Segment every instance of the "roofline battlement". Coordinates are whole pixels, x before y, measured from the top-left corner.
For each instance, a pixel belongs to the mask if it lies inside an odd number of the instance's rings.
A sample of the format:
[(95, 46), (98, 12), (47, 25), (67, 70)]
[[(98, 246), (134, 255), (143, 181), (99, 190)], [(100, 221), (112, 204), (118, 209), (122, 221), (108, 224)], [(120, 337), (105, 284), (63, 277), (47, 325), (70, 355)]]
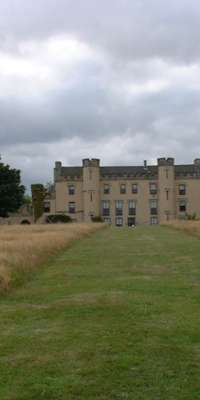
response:
[(158, 166), (174, 166), (174, 158), (170, 158), (172, 157), (168, 158), (162, 157), (163, 158), (158, 158), (157, 160)]
[(82, 162), (83, 167), (99, 167), (100, 165), (100, 159), (92, 158), (93, 159), (86, 158), (88, 159), (83, 159)]

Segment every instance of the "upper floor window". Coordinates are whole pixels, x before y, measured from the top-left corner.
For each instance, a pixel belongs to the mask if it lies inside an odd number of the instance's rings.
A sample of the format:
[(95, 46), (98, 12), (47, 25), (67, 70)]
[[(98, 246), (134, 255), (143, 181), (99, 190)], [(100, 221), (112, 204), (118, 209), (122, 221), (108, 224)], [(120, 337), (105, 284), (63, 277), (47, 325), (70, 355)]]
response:
[(128, 214), (131, 215), (135, 215), (136, 213), (136, 201), (132, 200), (129, 200), (128, 203)]
[(180, 184), (179, 187), (179, 195), (185, 195), (186, 193), (186, 185), (184, 184)]
[(186, 201), (185, 200), (181, 200), (179, 203), (179, 212), (186, 212)]
[(126, 184), (121, 184), (120, 187), (120, 194), (126, 194)]
[(151, 215), (156, 215), (157, 213), (157, 200), (153, 199), (151, 199), (150, 202), (150, 211)]
[(73, 184), (69, 184), (71, 185), (68, 185), (68, 194), (70, 195), (74, 195), (75, 193), (75, 186)]
[(68, 207), (68, 212), (72, 214), (75, 213), (75, 208), (76, 210), (75, 203), (76, 202), (69, 202)]
[(110, 185), (108, 184), (104, 184), (104, 194), (109, 194), (110, 192)]
[(110, 201), (108, 200), (103, 200), (102, 203), (102, 215), (105, 216), (109, 216), (110, 214)]
[(123, 201), (121, 200), (117, 200), (115, 204), (116, 209), (115, 212), (116, 210), (116, 215), (118, 216), (122, 216), (123, 214)]
[(155, 183), (150, 183), (149, 186), (150, 194), (157, 194), (157, 184)]
[(132, 186), (132, 193), (134, 194), (138, 193), (138, 184), (137, 183), (133, 183)]

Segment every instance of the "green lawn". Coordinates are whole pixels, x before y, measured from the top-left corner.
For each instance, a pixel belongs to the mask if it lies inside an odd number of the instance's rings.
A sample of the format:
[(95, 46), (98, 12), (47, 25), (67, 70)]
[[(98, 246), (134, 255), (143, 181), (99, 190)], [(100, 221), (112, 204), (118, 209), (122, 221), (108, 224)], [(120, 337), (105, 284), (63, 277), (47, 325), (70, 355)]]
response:
[(195, 400), (200, 398), (200, 240), (168, 228), (158, 227), (139, 227), (135, 229), (108, 228), (76, 243), (53, 259), (39, 270), (21, 287), (0, 299), (0, 400), (6, 400), (109, 400), (113, 399), (150, 400)]

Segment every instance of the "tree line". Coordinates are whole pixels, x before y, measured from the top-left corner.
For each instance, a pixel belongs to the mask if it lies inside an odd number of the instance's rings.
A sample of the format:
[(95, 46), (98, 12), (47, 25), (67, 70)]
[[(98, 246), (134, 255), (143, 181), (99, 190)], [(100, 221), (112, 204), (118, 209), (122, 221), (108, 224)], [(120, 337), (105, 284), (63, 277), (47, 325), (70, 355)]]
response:
[(16, 212), (26, 201), (25, 190), (25, 186), (21, 184), (21, 179), (20, 170), (12, 168), (8, 165), (0, 161), (0, 217), (5, 218), (9, 216), (9, 213)]

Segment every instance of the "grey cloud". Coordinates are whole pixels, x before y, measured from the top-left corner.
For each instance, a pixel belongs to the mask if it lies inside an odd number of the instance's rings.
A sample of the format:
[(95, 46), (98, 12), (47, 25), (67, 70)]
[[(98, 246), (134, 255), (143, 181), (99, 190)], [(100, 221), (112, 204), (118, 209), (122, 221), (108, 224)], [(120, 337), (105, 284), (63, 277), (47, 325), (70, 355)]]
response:
[(200, 33), (200, 9), (198, 0), (170, 0), (164, 4), (159, 0), (109, 0), (83, 0), (41, 0), (37, 3), (30, 0), (8, 0), (0, 5), (0, 20), (2, 44), (6, 37), (23, 39), (45, 37), (63, 32), (78, 36), (82, 39), (101, 47), (116, 57), (121, 59), (143, 59), (157, 57), (184, 62), (190, 62), (199, 59), (200, 53), (199, 37)]
[[(172, 66), (199, 64), (200, 52), (199, 38), (200, 34), (200, 6), (198, 0), (170, 0), (165, 4), (159, 0), (101, 0), (42, 0), (38, 2), (30, 0), (8, 0), (0, 3), (0, 47), (2, 52), (17, 53), (22, 60), (24, 55), (19, 51), (22, 41), (35, 40), (37, 45), (41, 40), (59, 34), (69, 35), (89, 44), (99, 55), (98, 59), (81, 60), (73, 73), (66, 73), (64, 63), (53, 71), (61, 78), (57, 87), (43, 91), (39, 88), (35, 97), (28, 91), (24, 96), (1, 93), (0, 102), (0, 131), (1, 149), (8, 162), (22, 169), (25, 183), (48, 180), (54, 160), (61, 158), (67, 163), (80, 163), (80, 158), (87, 156), (100, 156), (103, 163), (139, 163), (144, 157), (153, 160), (162, 155), (174, 155), (178, 162), (189, 162), (200, 153), (199, 127), (200, 123), (200, 89), (190, 84), (191, 76), (176, 82), (176, 74), (171, 77), (168, 84), (159, 90), (129, 91), (132, 84), (145, 87), (150, 80), (156, 89), (156, 78), (167, 81), (169, 71)], [(15, 84), (15, 77), (8, 78)], [(66, 147), (66, 151), (62, 149), (62, 142)]]

